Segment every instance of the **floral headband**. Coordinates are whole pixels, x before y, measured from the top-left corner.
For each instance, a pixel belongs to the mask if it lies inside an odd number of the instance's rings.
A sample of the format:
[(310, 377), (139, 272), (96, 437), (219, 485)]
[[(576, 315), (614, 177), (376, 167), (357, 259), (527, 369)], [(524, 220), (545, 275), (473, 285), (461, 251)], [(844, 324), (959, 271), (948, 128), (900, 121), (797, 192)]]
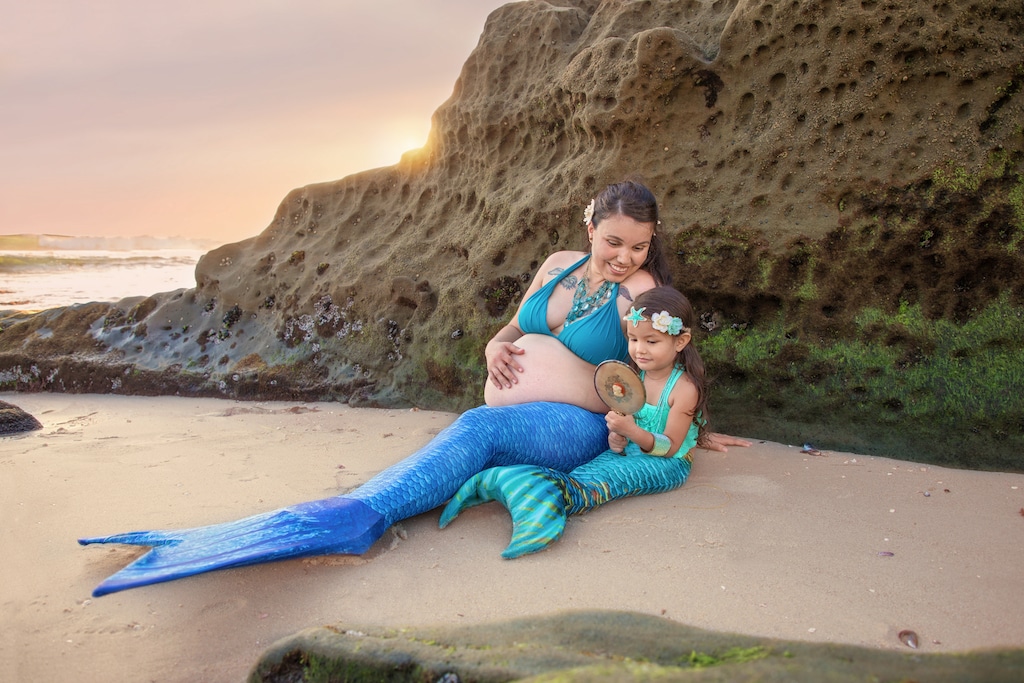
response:
[(681, 319), (670, 315), (666, 310), (659, 313), (653, 314), (647, 319), (643, 314), (647, 307), (643, 307), (638, 310), (632, 306), (628, 315), (622, 319), (628, 322), (632, 322), (634, 328), (638, 326), (639, 322), (649, 320), (655, 330), (675, 336), (684, 333), (690, 333), (690, 329), (683, 326)]

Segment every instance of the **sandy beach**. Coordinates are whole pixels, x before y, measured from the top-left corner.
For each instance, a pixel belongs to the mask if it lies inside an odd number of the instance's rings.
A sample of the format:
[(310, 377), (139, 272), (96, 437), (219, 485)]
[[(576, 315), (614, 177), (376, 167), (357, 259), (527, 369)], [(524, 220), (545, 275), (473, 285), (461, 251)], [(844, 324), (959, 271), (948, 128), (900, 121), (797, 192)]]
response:
[(208, 399), (6, 393), (0, 399), (19, 405), (43, 422), (43, 430), (0, 440), (0, 528), (6, 558), (0, 565), (0, 678), (13, 681), (242, 681), (265, 647), (303, 628), (331, 623), (400, 626), (463, 625), (588, 608), (631, 610), (706, 629), (792, 639), (905, 650), (896, 633), (913, 628), (925, 653), (1024, 645), (1024, 612), (1018, 607), (1024, 569), (1024, 475), (964, 471), (838, 452), (806, 455), (799, 446), (762, 442), (726, 453), (699, 452), (690, 481), (676, 492), (619, 501), (571, 521), (562, 540), (545, 552), (512, 561), (499, 557), (511, 531), (507, 513), (495, 503), (470, 510), (443, 531), (437, 528), (438, 510), (407, 521), (392, 529), (366, 556), (301, 559), (225, 571), (91, 599), (95, 585), (140, 553), (125, 546), (78, 546), (76, 538), (140, 529), (190, 527), (220, 522), (346, 491), (420, 447), (455, 417), (445, 412), (357, 409), (335, 403), (241, 402)]

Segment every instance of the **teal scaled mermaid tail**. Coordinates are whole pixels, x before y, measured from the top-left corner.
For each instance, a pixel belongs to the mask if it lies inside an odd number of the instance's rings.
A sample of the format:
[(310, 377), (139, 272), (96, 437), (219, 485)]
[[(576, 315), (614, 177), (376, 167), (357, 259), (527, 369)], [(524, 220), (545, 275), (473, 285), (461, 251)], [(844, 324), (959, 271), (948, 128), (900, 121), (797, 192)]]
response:
[(690, 474), (691, 458), (666, 458), (644, 455), (623, 455), (610, 451), (606, 451), (594, 459), (566, 474), (553, 469), (527, 465), (492, 468), (470, 478), (447, 504), (440, 518), (440, 527), (445, 527), (464, 509), (490, 501), (498, 501), (511, 513), (513, 524), (512, 538), (502, 556), (511, 559), (543, 549), (562, 536), (568, 515), (581, 513), (618, 498), (669, 491), (682, 485)]
[[(501, 556), (509, 559), (541, 550), (562, 536), (573, 498), (569, 490), (577, 491), (573, 480), (567, 475), (556, 471), (529, 465), (492, 468), (476, 475), (464, 484), (446, 506), (439, 520), (440, 528), (447, 527), (462, 510), (491, 501), (498, 501), (511, 513), (513, 525), (511, 542)], [(602, 495), (602, 491), (598, 490), (595, 495)]]
[(93, 596), (176, 579), (213, 570), (290, 558), (338, 553), (362, 554), (395, 522), (434, 509), (449, 499), (468, 478), (489, 467), (526, 464), (567, 471), (591, 459), (605, 447), (607, 431), (603, 416), (566, 404), (534, 403), (493, 408), (484, 406), (467, 411), (417, 453), (383, 471), (351, 493), (292, 506), (227, 523), (176, 531), (144, 531), (78, 540), (80, 544), (113, 543), (153, 546), (148, 553), (104, 581), (95, 590)]

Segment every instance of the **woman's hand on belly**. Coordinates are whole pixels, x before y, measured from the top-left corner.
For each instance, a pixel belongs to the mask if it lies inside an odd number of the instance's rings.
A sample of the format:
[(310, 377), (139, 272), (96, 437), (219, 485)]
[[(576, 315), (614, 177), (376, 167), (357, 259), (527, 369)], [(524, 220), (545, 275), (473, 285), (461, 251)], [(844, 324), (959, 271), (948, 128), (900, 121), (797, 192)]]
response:
[(523, 352), (515, 358), (524, 369), (517, 382), (508, 387), (497, 387), (490, 381), (485, 382), (484, 398), (487, 405), (496, 406), (542, 401), (568, 403), (602, 414), (608, 410), (598, 396), (594, 387), (594, 376), (595, 366), (579, 358), (554, 337), (538, 334), (528, 334), (519, 338), (515, 343)]
[(518, 374), (525, 371), (516, 357), (524, 353), (522, 349), (514, 343), (496, 340), (492, 339), (487, 345), (485, 352), (485, 357), (488, 373), (489, 383), (499, 390), (503, 388), (510, 388), (519, 381)]

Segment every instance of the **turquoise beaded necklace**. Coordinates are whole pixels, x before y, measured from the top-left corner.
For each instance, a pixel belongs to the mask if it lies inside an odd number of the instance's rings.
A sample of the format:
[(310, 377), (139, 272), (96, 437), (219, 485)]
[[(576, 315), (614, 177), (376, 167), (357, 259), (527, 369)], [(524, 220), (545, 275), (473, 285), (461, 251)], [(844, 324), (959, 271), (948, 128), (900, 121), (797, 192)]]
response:
[(613, 283), (606, 279), (592, 294), (588, 295), (590, 263), (588, 262), (584, 275), (580, 280), (573, 295), (571, 308), (566, 318), (565, 324), (568, 325), (588, 315), (605, 304), (610, 297)]

